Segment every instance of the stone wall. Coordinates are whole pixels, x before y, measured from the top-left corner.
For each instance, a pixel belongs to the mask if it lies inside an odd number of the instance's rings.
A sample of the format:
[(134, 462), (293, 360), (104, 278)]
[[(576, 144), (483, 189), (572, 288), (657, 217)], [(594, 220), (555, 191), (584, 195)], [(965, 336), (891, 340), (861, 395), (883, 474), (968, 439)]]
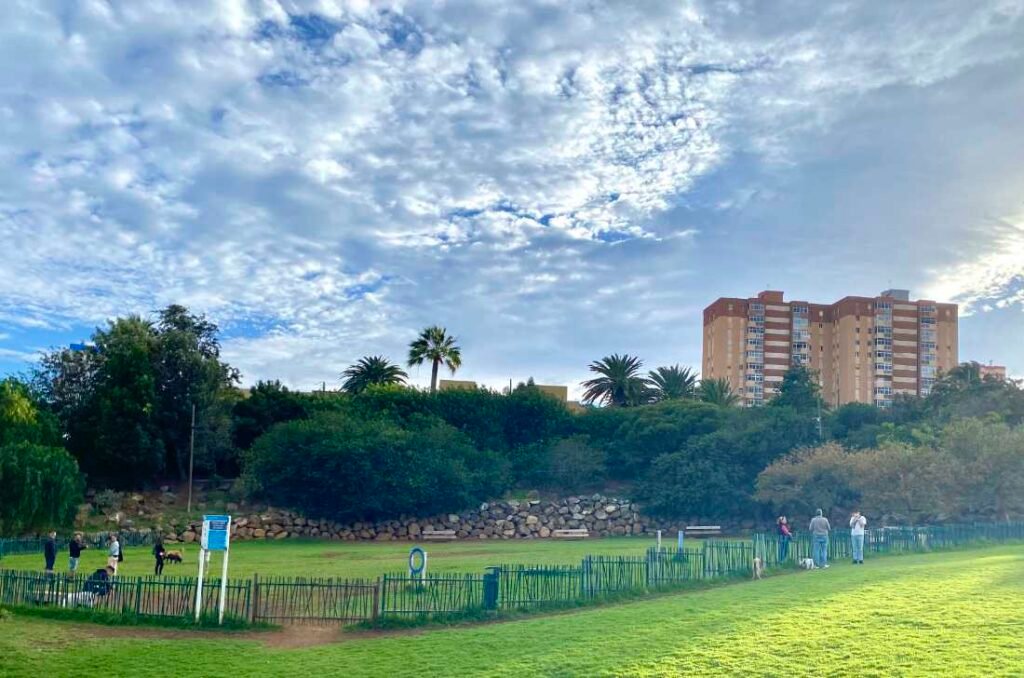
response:
[[(475, 510), (431, 517), (344, 524), (332, 521), (308, 519), (294, 512), (269, 508), (262, 511), (245, 512), (244, 508), (228, 507), (233, 516), (233, 537), (238, 540), (262, 539), (315, 538), (352, 541), (359, 540), (416, 540), (427, 530), (455, 530), (459, 539), (493, 539), (548, 538), (555, 529), (570, 528), (586, 528), (593, 537), (653, 534), (657, 529), (676, 530), (678, 525), (654, 521), (642, 515), (637, 505), (626, 499), (596, 494), (584, 497), (570, 497), (555, 501), (530, 500), (520, 501), (509, 500), (485, 503)], [(193, 522), (179, 529), (165, 531), (165, 541), (193, 542), (198, 540), (202, 523)]]

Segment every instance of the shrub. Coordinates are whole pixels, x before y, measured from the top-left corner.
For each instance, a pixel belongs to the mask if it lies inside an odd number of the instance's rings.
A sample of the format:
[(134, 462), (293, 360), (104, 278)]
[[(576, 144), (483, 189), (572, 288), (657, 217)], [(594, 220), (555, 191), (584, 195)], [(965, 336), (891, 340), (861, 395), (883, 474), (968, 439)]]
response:
[(389, 418), (359, 418), (341, 413), (325, 413), (306, 420), (278, 424), (256, 441), (249, 454), (246, 467), (247, 484), (253, 493), (273, 503), (299, 510), (309, 515), (341, 520), (372, 520), (455, 511), (503, 492), (506, 488), (506, 467), (500, 456), (475, 449), (467, 436), (436, 418), (419, 415), (409, 416), (401, 425)]
[(860, 495), (853, 485), (857, 466), (855, 456), (834, 442), (819, 447), (803, 449), (773, 463), (760, 473), (757, 480), (756, 499), (772, 506), (776, 512), (811, 515), (816, 508), (823, 508), (827, 512), (836, 507), (849, 507), (859, 502)]
[(552, 487), (570, 491), (575, 491), (593, 486), (605, 480), (606, 475), (605, 454), (603, 450), (591, 446), (586, 436), (577, 435), (569, 438), (560, 439), (547, 446), (546, 465), (546, 484)]

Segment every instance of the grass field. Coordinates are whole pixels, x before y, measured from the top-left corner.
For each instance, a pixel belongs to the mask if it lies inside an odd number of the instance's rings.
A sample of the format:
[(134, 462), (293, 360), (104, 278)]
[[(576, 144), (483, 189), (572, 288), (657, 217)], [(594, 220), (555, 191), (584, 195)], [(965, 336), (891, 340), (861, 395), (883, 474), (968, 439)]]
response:
[[(408, 554), (413, 544), (409, 542), (345, 542), (314, 540), (287, 540), (283, 541), (245, 541), (231, 544), (230, 573), (232, 577), (247, 577), (256, 572), (260, 575), (359, 578), (375, 577), (384, 573), (404, 572), (407, 568)], [(432, 572), (452, 571), (482, 573), (486, 566), (504, 564), (577, 564), (585, 555), (643, 555), (645, 549), (655, 543), (652, 538), (610, 538), (577, 541), (537, 540), (477, 540), (421, 544), (429, 554), (428, 568)], [(125, 575), (151, 575), (154, 561), (149, 546), (125, 549), (125, 560), (119, 573)], [(196, 576), (198, 548), (195, 544), (167, 545), (167, 548), (184, 548), (187, 561), (181, 565), (166, 564), (166, 575)], [(7, 556), (0, 561), (0, 569), (42, 570), (44, 566), (42, 554)], [(89, 549), (83, 555), (79, 570), (87, 573), (105, 565), (105, 552)], [(62, 552), (57, 562), (57, 571), (67, 570), (67, 555)], [(219, 556), (214, 555), (215, 572), (219, 573)]]
[(602, 675), (889, 676), (893, 675), (1014, 676), (1024, 674), (1024, 547), (1006, 546), (965, 551), (883, 558), (856, 567), (843, 563), (823, 571), (795, 573), (701, 591), (510, 622), (379, 635), (336, 633), (326, 638), (334, 642), (301, 647), (279, 642), (282, 636), (318, 638), (313, 630), (297, 629), (240, 638), (102, 627), (13, 616), (0, 622), (0, 674), (13, 676), (216, 675), (245, 676), (337, 675), (356, 676), (587, 676)]

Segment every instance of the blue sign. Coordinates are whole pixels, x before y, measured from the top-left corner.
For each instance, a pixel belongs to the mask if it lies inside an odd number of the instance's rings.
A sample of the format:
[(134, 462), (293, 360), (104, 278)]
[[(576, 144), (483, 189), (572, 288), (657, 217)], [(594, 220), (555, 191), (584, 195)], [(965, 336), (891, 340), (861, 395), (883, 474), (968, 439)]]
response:
[(201, 545), (203, 549), (211, 551), (226, 551), (228, 547), (231, 518), (229, 515), (204, 515), (201, 541)]

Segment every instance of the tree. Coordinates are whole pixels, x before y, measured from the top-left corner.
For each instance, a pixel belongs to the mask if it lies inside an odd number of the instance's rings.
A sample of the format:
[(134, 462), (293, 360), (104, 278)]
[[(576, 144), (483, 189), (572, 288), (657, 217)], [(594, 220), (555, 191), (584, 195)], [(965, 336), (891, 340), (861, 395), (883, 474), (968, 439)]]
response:
[(1024, 512), (1024, 425), (1012, 429), (994, 415), (985, 420), (974, 419), (958, 421), (948, 426), (943, 433), (940, 448), (956, 462), (955, 474), (957, 493), (955, 511), (971, 517), (1004, 520)]
[(583, 402), (588, 404), (597, 403), (620, 407), (639, 405), (647, 399), (647, 381), (639, 375), (643, 363), (640, 358), (626, 354), (614, 354), (592, 363), (588, 369), (600, 376), (582, 383), (584, 389)]
[(861, 496), (860, 509), (863, 513), (903, 524), (915, 524), (931, 522), (940, 519), (949, 507), (955, 506), (957, 490), (956, 472), (952, 459), (942, 451), (926, 446), (915, 446), (903, 443), (889, 443), (875, 449), (860, 451), (851, 456), (854, 466), (852, 484)]
[(689, 368), (682, 368), (678, 364), (667, 367), (663, 366), (649, 372), (648, 379), (651, 389), (651, 397), (654, 402), (677, 399), (694, 399), (696, 395), (696, 388), (697, 375)]
[(157, 379), (153, 365), (157, 339), (153, 325), (136, 315), (114, 320), (106, 330), (97, 330), (93, 338), (102, 357), (88, 403), (83, 408), (83, 435), (69, 440), (69, 447), (90, 479), (102, 484), (128, 489), (151, 482), (166, 466), (165, 448), (157, 417)]
[(310, 413), (306, 399), (299, 394), (290, 391), (278, 381), (258, 381), (249, 391), (248, 397), (241, 399), (233, 405), (231, 436), (234, 445), (243, 450), (249, 449), (254, 441), (276, 423), (307, 418)]
[(860, 494), (852, 483), (855, 478), (856, 465), (854, 455), (833, 442), (818, 447), (801, 449), (773, 463), (762, 471), (757, 478), (755, 499), (768, 504), (778, 513), (809, 516), (817, 508), (825, 509), (826, 515), (834, 508), (851, 508), (860, 501)]
[(723, 407), (731, 407), (740, 403), (740, 396), (733, 391), (729, 381), (725, 378), (718, 378), (716, 379), (701, 379), (698, 391), (698, 396), (701, 401)]
[(309, 516), (337, 520), (382, 520), (407, 515), (426, 515), (457, 511), (499, 494), (507, 488), (503, 462), (498, 456), (475, 449), (467, 437), (435, 417), (415, 416), (402, 424), (384, 417), (365, 418), (339, 413), (325, 413), (308, 419), (278, 424), (255, 442), (247, 457), (246, 480), (253, 494), (277, 505), (299, 510)]
[(432, 326), (422, 330), (419, 336), (410, 345), (408, 359), (408, 367), (420, 365), (428, 361), (431, 365), (431, 381), (430, 392), (435, 393), (437, 388), (438, 370), (440, 365), (444, 364), (453, 375), (461, 365), (461, 349), (456, 343), (456, 338), (448, 335), (445, 328), (438, 326)]
[(0, 484), (4, 488), (0, 495), (0, 534), (13, 536), (30, 531), (37, 531), (71, 525), (83, 496), (84, 485), (76, 462), (64, 449), (27, 442), (0, 445)]
[(153, 356), (158, 400), (156, 415), (167, 454), (166, 467), (177, 472), (178, 478), (184, 480), (188, 473), (193, 405), (196, 412), (196, 427), (206, 433), (196, 448), (195, 457), (201, 467), (212, 468), (215, 463), (215, 451), (229, 442), (226, 438), (211, 438), (211, 432), (219, 431), (226, 436), (229, 430), (224, 423), (215, 420), (223, 416), (224, 408), (218, 406), (221, 390), (232, 388), (239, 380), (238, 371), (221, 361), (217, 325), (200, 315), (193, 314), (181, 305), (170, 305), (158, 313), (155, 351)]
[(775, 407), (790, 407), (799, 413), (817, 413), (825, 406), (820, 396), (820, 387), (817, 381), (815, 373), (803, 366), (793, 366), (784, 373), (779, 394), (768, 404)]
[(12, 376), (0, 381), (0, 445), (27, 442), (56, 446), (61, 444), (58, 420), (50, 413), (41, 409), (28, 385)]
[(399, 366), (392, 363), (382, 356), (365, 356), (346, 369), (341, 376), (344, 380), (342, 388), (345, 392), (352, 394), (360, 393), (370, 386), (377, 385), (403, 385), (408, 376)]

